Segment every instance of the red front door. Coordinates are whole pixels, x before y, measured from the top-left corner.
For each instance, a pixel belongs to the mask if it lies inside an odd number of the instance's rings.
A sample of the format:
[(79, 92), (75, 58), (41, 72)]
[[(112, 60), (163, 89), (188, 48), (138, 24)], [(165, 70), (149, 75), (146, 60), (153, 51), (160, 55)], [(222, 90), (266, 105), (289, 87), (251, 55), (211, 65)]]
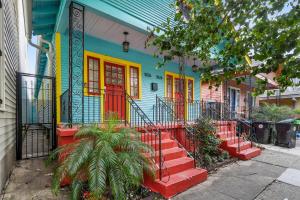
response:
[(107, 62), (104, 63), (105, 73), (105, 97), (104, 101), (105, 107), (105, 116), (107, 117), (108, 114), (113, 112), (117, 114), (119, 119), (125, 120), (125, 67), (121, 65), (116, 64)]
[(178, 119), (184, 119), (184, 81), (182, 79), (176, 78), (175, 79), (175, 111)]

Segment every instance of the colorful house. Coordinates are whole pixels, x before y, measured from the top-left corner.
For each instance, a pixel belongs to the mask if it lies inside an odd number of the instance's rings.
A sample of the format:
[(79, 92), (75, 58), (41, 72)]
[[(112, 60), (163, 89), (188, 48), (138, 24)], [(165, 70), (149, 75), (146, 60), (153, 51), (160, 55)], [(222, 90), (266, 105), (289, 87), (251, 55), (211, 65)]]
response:
[(257, 85), (256, 81), (267, 79), (267, 88), (272, 89), (277, 88), (277, 83), (272, 80), (277, 75), (274, 73), (269, 74), (259, 74), (255, 76), (250, 76), (249, 74), (237, 75), (236, 78), (244, 78), (244, 81), (238, 84), (235, 78), (231, 80), (226, 80), (218, 87), (215, 86), (214, 83), (206, 82), (201, 82), (201, 97), (200, 97), (202, 101), (206, 102), (206, 106), (216, 106), (223, 109), (227, 109), (231, 114), (230, 118), (241, 118), (248, 119), (252, 111), (255, 107), (259, 106), (259, 99), (252, 95)]
[[(159, 25), (175, 14), (175, 8), (169, 7), (173, 0), (156, 0), (152, 1), (132, 0), (125, 1), (119, 0), (114, 1), (106, 0), (89, 1), (83, 0), (69, 1), (71, 0), (53, 1), (34, 0), (28, 12), (31, 17), (31, 27), (34, 35), (42, 35), (44, 49), (39, 51), (38, 68), (37, 75), (42, 76), (55, 76), (56, 84), (52, 88), (55, 92), (56, 100), (53, 104), (57, 126), (56, 130), (58, 135), (58, 146), (62, 142), (64, 136), (69, 137), (77, 131), (76, 126), (83, 124), (99, 124), (105, 122), (108, 113), (112, 112), (117, 113), (120, 120), (127, 126), (134, 127), (141, 132), (144, 142), (151, 144), (156, 149), (157, 175), (155, 180), (146, 179), (144, 185), (155, 191), (159, 192), (166, 197), (170, 197), (194, 185), (204, 181), (207, 177), (207, 170), (196, 168), (193, 156), (188, 156), (188, 151), (192, 152), (195, 145), (187, 135), (191, 133), (186, 127), (201, 115), (201, 87), (200, 74), (193, 72), (191, 66), (193, 61), (185, 60), (183, 68), (178, 66), (180, 61), (176, 60), (157, 70), (156, 65), (161, 58), (152, 57), (156, 48), (144, 46), (148, 39), (149, 30)], [(245, 160), (260, 154), (260, 150), (252, 146), (251, 142), (236, 140), (236, 121), (224, 121), (224, 123), (215, 122), (219, 129), (219, 136), (227, 142), (223, 146), (229, 150), (233, 155)], [(39, 94), (45, 79), (37, 77), (36, 88), (36, 96), (44, 96)]]

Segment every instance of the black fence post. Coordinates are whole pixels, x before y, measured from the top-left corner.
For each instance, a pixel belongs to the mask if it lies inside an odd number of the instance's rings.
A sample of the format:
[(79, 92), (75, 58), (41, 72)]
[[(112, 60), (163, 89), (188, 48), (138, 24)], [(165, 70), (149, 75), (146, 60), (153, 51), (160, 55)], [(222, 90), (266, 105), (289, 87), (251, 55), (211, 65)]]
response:
[(18, 71), (16, 74), (16, 159), (18, 160), (22, 159), (22, 77), (20, 73)]

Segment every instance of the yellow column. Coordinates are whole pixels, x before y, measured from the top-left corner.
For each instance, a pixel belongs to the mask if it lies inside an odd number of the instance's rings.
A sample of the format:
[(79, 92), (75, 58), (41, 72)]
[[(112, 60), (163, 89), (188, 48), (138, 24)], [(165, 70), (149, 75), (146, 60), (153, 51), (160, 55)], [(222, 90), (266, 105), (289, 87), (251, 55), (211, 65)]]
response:
[(60, 123), (61, 121), (61, 107), (60, 103), (61, 87), (61, 40), (60, 33), (56, 33), (55, 36), (55, 41), (56, 59), (56, 113), (57, 111), (56, 115), (57, 123)]

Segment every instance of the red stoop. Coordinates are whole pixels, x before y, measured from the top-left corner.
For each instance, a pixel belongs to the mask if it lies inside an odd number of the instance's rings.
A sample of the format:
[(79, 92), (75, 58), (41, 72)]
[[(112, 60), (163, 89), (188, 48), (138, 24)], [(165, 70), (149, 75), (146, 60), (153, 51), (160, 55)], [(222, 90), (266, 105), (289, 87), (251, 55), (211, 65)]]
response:
[(222, 145), (221, 143), (221, 148), (227, 151), (228, 151), (231, 156), (236, 157), (242, 160), (249, 160), (261, 154), (261, 149), (260, 149), (256, 147), (251, 147), (251, 142), (247, 141), (246, 141), (242, 138), (236, 136), (236, 131), (235, 122), (227, 122), (229, 123), (218, 124), (219, 128), (217, 134), (218, 137), (223, 140)]
[(158, 162), (158, 158), (155, 158), (157, 167), (156, 176), (154, 181), (153, 178), (146, 176), (144, 182), (144, 186), (150, 189), (155, 192), (157, 192), (164, 196), (165, 198), (169, 198), (179, 193), (184, 191), (189, 188), (206, 180), (208, 175), (207, 171), (203, 169), (198, 168), (194, 168), (194, 159), (188, 157), (186, 151), (178, 146), (178, 143), (174, 140), (170, 138), (170, 134), (167, 132), (162, 132), (162, 147), (163, 163), (162, 180), (159, 180)]

